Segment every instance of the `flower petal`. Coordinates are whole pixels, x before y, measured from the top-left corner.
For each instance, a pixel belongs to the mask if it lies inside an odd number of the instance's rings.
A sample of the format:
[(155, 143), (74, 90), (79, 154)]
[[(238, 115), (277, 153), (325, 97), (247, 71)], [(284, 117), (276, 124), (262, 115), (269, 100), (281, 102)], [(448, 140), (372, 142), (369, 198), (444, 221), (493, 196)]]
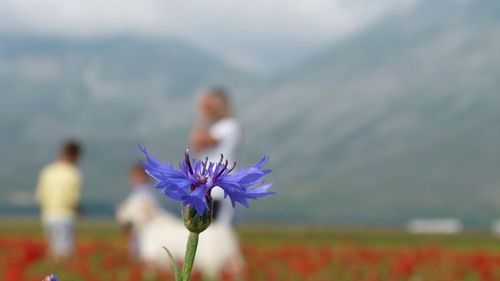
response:
[(203, 215), (205, 210), (208, 209), (208, 205), (205, 196), (205, 188), (201, 186), (199, 186), (199, 187), (192, 191), (192, 192), (181, 197), (185, 205), (188, 204), (195, 209), (198, 215), (201, 216)]

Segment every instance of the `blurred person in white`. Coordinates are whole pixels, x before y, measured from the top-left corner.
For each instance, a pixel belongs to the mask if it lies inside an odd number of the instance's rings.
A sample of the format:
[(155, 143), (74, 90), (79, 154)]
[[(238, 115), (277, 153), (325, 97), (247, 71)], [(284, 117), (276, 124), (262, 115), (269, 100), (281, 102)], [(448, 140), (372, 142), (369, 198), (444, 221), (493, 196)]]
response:
[(47, 237), (49, 255), (55, 259), (60, 259), (68, 257), (73, 253), (73, 248), (74, 224), (80, 205), (81, 179), (81, 174), (77, 166), (80, 157), (81, 147), (77, 141), (73, 140), (67, 140), (61, 146), (56, 160), (44, 167), (39, 175), (35, 198), (41, 209), (41, 216)]
[[(190, 138), (190, 144), (191, 150), (195, 152), (200, 159), (208, 157), (208, 161), (218, 162), (222, 153), (227, 160), (234, 161), (241, 143), (242, 130), (240, 125), (234, 116), (227, 91), (220, 87), (213, 87), (201, 93), (196, 102), (198, 113), (197, 122), (192, 130)], [(211, 193), (214, 200), (214, 222), (217, 223), (231, 224), (234, 216), (234, 211), (229, 198), (224, 198), (224, 192), (220, 187), (215, 187)]]
[[(153, 187), (150, 182), (150, 178), (145, 171), (143, 167), (138, 163), (134, 163), (129, 169), (127, 176), (127, 180), (131, 190), (127, 198), (117, 209), (117, 215), (127, 211), (132, 212), (141, 212), (140, 206), (145, 202), (154, 206), (159, 206), (159, 203), (156, 198)], [(129, 239), (129, 254), (132, 259), (136, 259), (139, 258), (139, 242), (137, 230), (133, 225), (125, 225), (125, 233)]]

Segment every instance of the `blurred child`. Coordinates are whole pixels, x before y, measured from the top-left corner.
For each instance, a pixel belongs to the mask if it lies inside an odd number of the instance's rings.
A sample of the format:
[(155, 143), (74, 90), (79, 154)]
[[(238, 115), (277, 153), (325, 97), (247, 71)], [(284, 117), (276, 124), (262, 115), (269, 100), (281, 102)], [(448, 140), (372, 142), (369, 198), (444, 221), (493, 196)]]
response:
[[(129, 168), (128, 175), (128, 183), (131, 188), (131, 192), (123, 204), (120, 207), (134, 205), (134, 202), (147, 201), (154, 205), (158, 205), (158, 203), (154, 193), (154, 189), (149, 181), (150, 177), (146, 173), (143, 168), (140, 164), (136, 163)], [(132, 258), (138, 258), (138, 250), (139, 248), (137, 234), (135, 229), (129, 226), (128, 226), (126, 230), (129, 237), (129, 253)], [(142, 210), (137, 210), (135, 211), (139, 212)]]
[[(215, 87), (204, 91), (199, 97), (197, 101), (198, 119), (197, 123), (192, 130), (190, 138), (190, 147), (201, 159), (208, 157), (209, 161), (215, 162), (219, 161), (221, 152), (229, 160), (234, 160), (241, 141), (241, 128), (237, 120), (234, 118), (229, 99), (228, 94), (223, 88)], [(214, 199), (214, 214), (215, 222), (228, 224), (232, 223), (234, 212), (229, 199), (224, 197), (224, 191), (217, 187), (212, 190), (212, 196)]]
[(45, 228), (48, 240), (48, 247), (49, 255), (56, 259), (66, 258), (73, 253), (74, 222), (80, 205), (81, 175), (77, 165), (80, 155), (81, 148), (79, 143), (73, 140), (67, 140), (60, 148), (57, 160), (43, 168), (39, 176), (35, 199), (40, 204), (42, 222)]

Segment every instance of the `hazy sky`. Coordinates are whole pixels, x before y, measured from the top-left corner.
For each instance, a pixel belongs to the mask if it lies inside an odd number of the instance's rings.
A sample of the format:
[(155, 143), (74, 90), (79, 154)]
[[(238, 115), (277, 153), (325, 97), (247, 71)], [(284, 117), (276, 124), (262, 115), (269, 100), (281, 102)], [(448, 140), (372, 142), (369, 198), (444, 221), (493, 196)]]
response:
[(99, 36), (118, 33), (135, 33), (156, 36), (175, 36), (194, 42), (203, 47), (217, 53), (232, 63), (249, 68), (266, 70), (280, 68), (295, 62), (339, 39), (366, 26), (386, 13), (409, 6), (415, 0), (227, 0), (0, 0), (0, 32), (32, 32), (66, 36)]

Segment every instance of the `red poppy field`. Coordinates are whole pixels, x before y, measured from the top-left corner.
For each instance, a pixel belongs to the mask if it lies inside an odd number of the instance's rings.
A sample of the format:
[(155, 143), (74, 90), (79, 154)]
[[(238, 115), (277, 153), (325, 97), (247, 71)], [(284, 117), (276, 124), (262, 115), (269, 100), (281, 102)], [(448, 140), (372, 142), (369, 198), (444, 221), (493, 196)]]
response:
[[(442, 281), (471, 280), (500, 280), (500, 240), (486, 233), (469, 233), (453, 236), (434, 236), (412, 235), (397, 231), (383, 230), (364, 231), (360, 230), (331, 229), (296, 227), (252, 227), (246, 226), (238, 229), (246, 262), (244, 274), (238, 278), (232, 278), (226, 274), (221, 275), (221, 280), (334, 280), (355, 281), (438, 280)], [(77, 248), (75, 257), (63, 262), (58, 263), (45, 259), (45, 247), (40, 228), (35, 222), (0, 221), (0, 280), (41, 280), (44, 275), (51, 272), (56, 273), (61, 281), (136, 280), (173, 280), (168, 274), (147, 270), (138, 263), (127, 259), (126, 239), (113, 223), (80, 223), (77, 234)], [(194, 280), (203, 280), (200, 276), (195, 275)]]

